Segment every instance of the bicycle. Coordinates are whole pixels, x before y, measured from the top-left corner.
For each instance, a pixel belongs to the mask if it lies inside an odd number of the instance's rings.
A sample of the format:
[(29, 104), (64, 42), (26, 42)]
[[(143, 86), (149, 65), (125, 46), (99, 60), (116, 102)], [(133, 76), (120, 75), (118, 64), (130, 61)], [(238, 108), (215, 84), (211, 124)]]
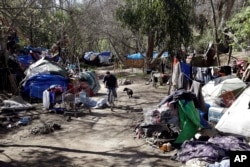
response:
[(113, 93), (113, 90), (112, 89), (108, 89), (108, 100), (110, 107), (110, 108), (112, 112), (115, 105), (115, 97)]

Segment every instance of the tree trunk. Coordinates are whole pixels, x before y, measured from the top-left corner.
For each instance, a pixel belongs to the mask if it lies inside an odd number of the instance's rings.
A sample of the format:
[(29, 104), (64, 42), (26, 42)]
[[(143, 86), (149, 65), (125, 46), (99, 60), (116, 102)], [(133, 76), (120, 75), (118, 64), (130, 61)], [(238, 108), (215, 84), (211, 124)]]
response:
[(216, 20), (215, 11), (213, 3), (213, 0), (210, 0), (213, 13), (214, 28), (215, 40), (215, 46), (217, 61), (217, 65), (220, 66), (220, 61), (218, 51), (218, 42), (219, 42), (218, 38), (217, 27)]
[(148, 49), (146, 53), (146, 69), (150, 69), (154, 68), (152, 63), (151, 62), (154, 49), (154, 38), (152, 33), (149, 33), (148, 38)]
[(227, 65), (229, 65), (231, 60), (232, 50), (232, 46), (229, 46), (229, 52)]
[(161, 57), (161, 56), (166, 50), (167, 49), (162, 49), (164, 50), (160, 50), (162, 51), (157, 55), (155, 59), (152, 59), (151, 64), (154, 65), (157, 61), (157, 59)]

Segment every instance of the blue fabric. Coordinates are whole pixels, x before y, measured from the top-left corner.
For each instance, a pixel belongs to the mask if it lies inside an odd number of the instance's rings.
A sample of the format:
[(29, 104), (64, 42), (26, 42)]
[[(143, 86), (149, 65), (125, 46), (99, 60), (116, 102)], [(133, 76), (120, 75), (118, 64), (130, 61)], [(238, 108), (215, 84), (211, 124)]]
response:
[(102, 56), (110, 56), (111, 54), (112, 53), (107, 51), (105, 52), (100, 52), (99, 55)]
[(25, 85), (21, 88), (22, 93), (30, 97), (39, 98), (37, 99), (42, 99), (43, 95), (43, 91), (47, 89), (52, 85), (59, 85), (65, 90), (67, 89), (69, 80), (68, 79), (64, 77), (59, 75), (43, 74), (37, 74), (26, 81)]
[[(168, 52), (164, 52), (163, 54), (162, 52), (161, 58), (165, 58), (168, 57)], [(158, 54), (158, 52), (153, 52), (153, 58), (156, 58)]]
[(205, 113), (203, 111), (199, 110), (200, 117), (200, 121), (201, 125), (205, 128), (211, 128), (210, 124), (209, 124), (205, 118), (204, 119), (205, 115), (204, 117)]
[(35, 61), (31, 55), (29, 54), (27, 55), (18, 55), (17, 58), (18, 62), (22, 64), (25, 68), (29, 67), (29, 65), (33, 63), (34, 61), (35, 63)]
[(144, 56), (140, 53), (137, 53), (133, 54), (127, 55), (127, 59), (135, 59), (133, 60), (140, 59), (144, 59)]
[(90, 61), (90, 58), (92, 54), (97, 55), (99, 54), (97, 53), (95, 53), (91, 51), (90, 52), (86, 52), (83, 57), (84, 59)]
[(189, 64), (185, 64), (187, 63), (180, 62), (181, 72), (185, 74), (185, 78), (186, 80), (190, 80), (191, 78), (191, 65)]

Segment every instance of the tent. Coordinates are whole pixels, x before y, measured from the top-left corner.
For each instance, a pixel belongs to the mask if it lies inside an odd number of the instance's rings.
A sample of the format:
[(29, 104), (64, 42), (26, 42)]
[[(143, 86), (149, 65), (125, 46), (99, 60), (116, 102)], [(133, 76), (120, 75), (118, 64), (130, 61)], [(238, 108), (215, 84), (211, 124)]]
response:
[(91, 71), (85, 71), (87, 72), (83, 72), (79, 73), (79, 80), (82, 81), (87, 81), (90, 88), (90, 92), (91, 91), (89, 95), (91, 96), (97, 94), (101, 87), (100, 86), (98, 78), (95, 72)]
[(246, 85), (243, 81), (236, 77), (230, 75), (230, 76), (221, 77), (214, 80), (209, 81), (207, 84), (202, 87), (202, 93), (204, 97), (204, 98), (209, 97), (220, 97), (223, 92), (228, 91), (232, 91), (236, 94), (239, 90), (243, 89)]
[(24, 72), (24, 73), (26, 76), (21, 83), (25, 83), (28, 79), (37, 74), (45, 73), (50, 74), (60, 75), (64, 77), (67, 77), (67, 71), (56, 63), (45, 59), (46, 58), (41, 58), (41, 59), (30, 65)]
[(52, 85), (59, 85), (65, 89), (63, 90), (67, 90), (69, 80), (66, 78), (60, 75), (44, 74), (44, 73), (42, 74), (37, 74), (33, 76), (26, 81), (21, 88), (21, 92), (26, 96), (35, 98), (42, 99), (43, 95), (43, 91), (47, 89)]
[(250, 96), (250, 87), (247, 87), (242, 93), (236, 100), (228, 109), (223, 115), (219, 121), (216, 125), (215, 128), (220, 131), (225, 133), (229, 133), (238, 135), (250, 137), (250, 123), (249, 125), (250, 119), (250, 110), (249, 106)]

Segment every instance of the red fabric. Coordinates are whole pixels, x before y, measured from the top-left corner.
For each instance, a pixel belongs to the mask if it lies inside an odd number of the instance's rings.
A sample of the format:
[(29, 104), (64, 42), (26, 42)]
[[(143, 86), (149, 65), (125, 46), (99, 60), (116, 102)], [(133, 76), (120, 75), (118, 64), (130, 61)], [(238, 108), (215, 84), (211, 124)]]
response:
[(173, 67), (179, 62), (177, 58), (175, 56), (173, 62)]

